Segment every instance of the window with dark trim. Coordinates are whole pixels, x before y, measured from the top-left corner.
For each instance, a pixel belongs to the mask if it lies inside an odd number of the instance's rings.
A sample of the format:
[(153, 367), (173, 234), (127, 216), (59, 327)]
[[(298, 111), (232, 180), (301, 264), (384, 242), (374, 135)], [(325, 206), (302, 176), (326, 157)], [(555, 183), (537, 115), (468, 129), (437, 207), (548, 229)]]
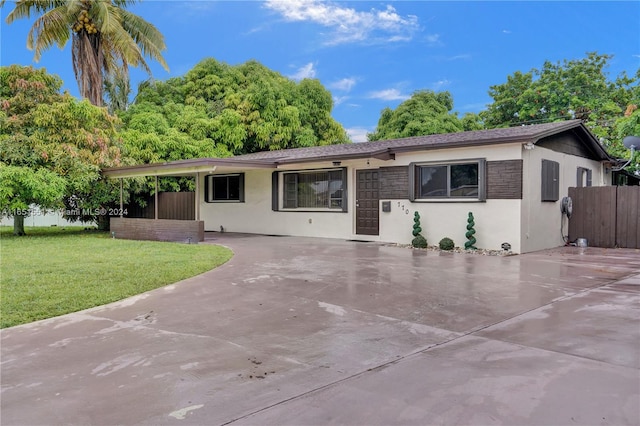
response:
[(577, 169), (577, 178), (576, 187), (588, 187), (592, 186), (592, 170), (587, 168), (579, 167)]
[(485, 175), (486, 163), (484, 159), (471, 161), (442, 163), (425, 163), (411, 164), (409, 173), (413, 182), (410, 186), (412, 191), (410, 200), (466, 199), (473, 200), (486, 200), (486, 180)]
[(244, 202), (244, 173), (239, 174), (217, 175), (207, 175), (205, 178), (205, 202), (211, 203), (216, 202)]
[(346, 184), (347, 184), (346, 169), (319, 170), (292, 172), (282, 172), (282, 209), (326, 209), (343, 211), (347, 211)]
[(545, 202), (548, 201), (554, 202), (559, 200), (559, 163), (551, 160), (542, 159), (541, 170), (541, 201)]

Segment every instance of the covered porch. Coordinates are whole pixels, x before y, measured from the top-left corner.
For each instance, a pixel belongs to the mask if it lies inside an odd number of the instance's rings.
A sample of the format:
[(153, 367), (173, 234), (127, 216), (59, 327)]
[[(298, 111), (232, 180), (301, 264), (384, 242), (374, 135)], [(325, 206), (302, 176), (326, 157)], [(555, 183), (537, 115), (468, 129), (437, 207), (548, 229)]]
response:
[[(192, 244), (204, 241), (205, 224), (201, 217), (201, 204), (204, 199), (204, 192), (203, 183), (205, 175), (239, 173), (249, 169), (272, 168), (277, 166), (271, 161), (253, 160), (249, 161), (230, 158), (206, 158), (185, 160), (156, 164), (149, 164), (111, 168), (103, 170), (104, 175), (112, 179), (120, 179), (120, 205), (118, 211), (119, 215), (110, 217), (110, 225), (111, 233), (114, 238), (141, 240), (164, 241), (174, 241)], [(195, 182), (195, 194), (192, 198), (194, 215), (192, 220), (161, 218), (158, 181), (159, 177), (193, 177)], [(123, 179), (136, 177), (153, 177), (155, 184), (153, 199), (153, 218), (132, 218), (125, 215)]]

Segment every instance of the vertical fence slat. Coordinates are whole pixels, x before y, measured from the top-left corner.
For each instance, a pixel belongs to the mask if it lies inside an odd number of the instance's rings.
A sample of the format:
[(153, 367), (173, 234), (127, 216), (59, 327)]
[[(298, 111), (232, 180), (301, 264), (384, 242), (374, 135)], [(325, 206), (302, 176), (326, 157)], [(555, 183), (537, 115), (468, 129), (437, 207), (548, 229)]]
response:
[(578, 238), (586, 238), (590, 246), (610, 248), (614, 247), (629, 248), (640, 248), (640, 186), (610, 186), (608, 187), (591, 187), (569, 188), (569, 194), (573, 202), (573, 214), (569, 222), (569, 239), (573, 241)]
[[(158, 219), (195, 220), (195, 192), (180, 192), (176, 193), (164, 192), (158, 193)], [(154, 197), (151, 196), (146, 198), (147, 204), (146, 208), (141, 208), (134, 204), (127, 206), (128, 213), (127, 217), (132, 218), (141, 218), (154, 219)]]
[(616, 243), (616, 187), (582, 187), (578, 188), (569, 188), (569, 194), (572, 198), (573, 204), (573, 212), (569, 226), (569, 239), (573, 241), (578, 238), (586, 238), (590, 246), (605, 247), (614, 247)]
[(640, 187), (636, 186), (623, 186), (618, 188), (617, 209), (617, 225), (618, 229), (617, 242), (619, 247), (634, 248), (640, 248), (640, 216), (639, 212), (640, 206)]

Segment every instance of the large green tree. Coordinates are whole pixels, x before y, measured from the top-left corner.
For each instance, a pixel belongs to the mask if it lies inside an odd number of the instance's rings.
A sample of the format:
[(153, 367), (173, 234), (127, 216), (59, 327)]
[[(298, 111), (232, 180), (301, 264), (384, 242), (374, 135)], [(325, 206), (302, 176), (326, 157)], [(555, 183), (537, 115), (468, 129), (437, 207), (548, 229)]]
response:
[[(128, 66), (141, 67), (150, 73), (145, 57), (156, 60), (168, 69), (161, 53), (165, 48), (164, 37), (154, 26), (140, 17), (126, 10), (128, 6), (137, 2), (137, 0), (17, 0), (14, 8), (8, 15), (6, 20), (9, 24), (18, 19), (29, 18), (33, 15), (37, 17), (27, 37), (27, 47), (34, 51), (34, 58), (38, 62), (43, 52), (55, 44), (62, 48), (72, 38), (72, 64), (81, 95), (95, 105), (101, 106), (103, 102), (104, 79), (119, 72), (128, 81)], [(0, 0), (0, 7), (4, 6), (5, 0)]]
[(100, 172), (102, 167), (109, 167), (121, 164), (120, 144), (116, 129), (117, 117), (109, 115), (105, 108), (99, 108), (90, 104), (87, 100), (79, 101), (69, 95), (60, 93), (61, 80), (41, 70), (14, 65), (9, 67), (0, 67), (0, 207), (5, 215), (14, 215), (14, 233), (24, 234), (23, 221), (29, 206), (33, 204), (46, 208), (59, 208), (72, 206), (87, 210), (96, 210), (114, 197), (112, 188), (109, 194), (94, 190), (104, 182)]
[(631, 78), (624, 72), (612, 80), (606, 71), (613, 56), (589, 52), (584, 58), (553, 63), (547, 60), (539, 70), (535, 68), (525, 73), (518, 71), (508, 76), (505, 83), (490, 87), (489, 93), (494, 101), (480, 115), (485, 125), (489, 128), (501, 127), (573, 119), (583, 119), (586, 124), (603, 142), (607, 148), (614, 148), (617, 144), (616, 121), (622, 119), (629, 105), (637, 105), (639, 100), (638, 87), (640, 75), (637, 71)]
[(453, 110), (453, 98), (449, 92), (436, 92), (428, 90), (421, 90), (416, 92), (407, 100), (403, 102), (394, 110), (387, 107), (382, 112), (375, 130), (367, 135), (369, 141), (381, 140), (444, 133), (451, 133), (469, 130), (475, 130), (481, 127), (476, 115), (465, 115), (461, 120)]
[(318, 80), (305, 79), (298, 83), (253, 61), (233, 66), (211, 59), (204, 59), (183, 77), (173, 78), (163, 82), (148, 82), (141, 85), (135, 102), (126, 112), (120, 113), (125, 129), (123, 138), (132, 155), (146, 162), (205, 156), (227, 156), (269, 150), (342, 143), (349, 142), (343, 127), (331, 117), (332, 101), (331, 95)]

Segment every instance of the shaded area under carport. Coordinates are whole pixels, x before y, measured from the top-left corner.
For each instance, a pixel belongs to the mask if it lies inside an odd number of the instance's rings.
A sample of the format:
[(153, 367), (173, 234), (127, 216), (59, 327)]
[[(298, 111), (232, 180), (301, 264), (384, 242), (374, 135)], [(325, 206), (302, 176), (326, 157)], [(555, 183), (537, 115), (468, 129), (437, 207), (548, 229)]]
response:
[(253, 236), (234, 234), (207, 234), (207, 241), (231, 247), (237, 255), (217, 270), (111, 305), (2, 331), (2, 424), (222, 424), (235, 421), (244, 424), (542, 424), (599, 423), (632, 424), (640, 422), (638, 402), (640, 395), (640, 279), (640, 251), (566, 248), (518, 256), (500, 257), (429, 252), (376, 244), (305, 238)]

